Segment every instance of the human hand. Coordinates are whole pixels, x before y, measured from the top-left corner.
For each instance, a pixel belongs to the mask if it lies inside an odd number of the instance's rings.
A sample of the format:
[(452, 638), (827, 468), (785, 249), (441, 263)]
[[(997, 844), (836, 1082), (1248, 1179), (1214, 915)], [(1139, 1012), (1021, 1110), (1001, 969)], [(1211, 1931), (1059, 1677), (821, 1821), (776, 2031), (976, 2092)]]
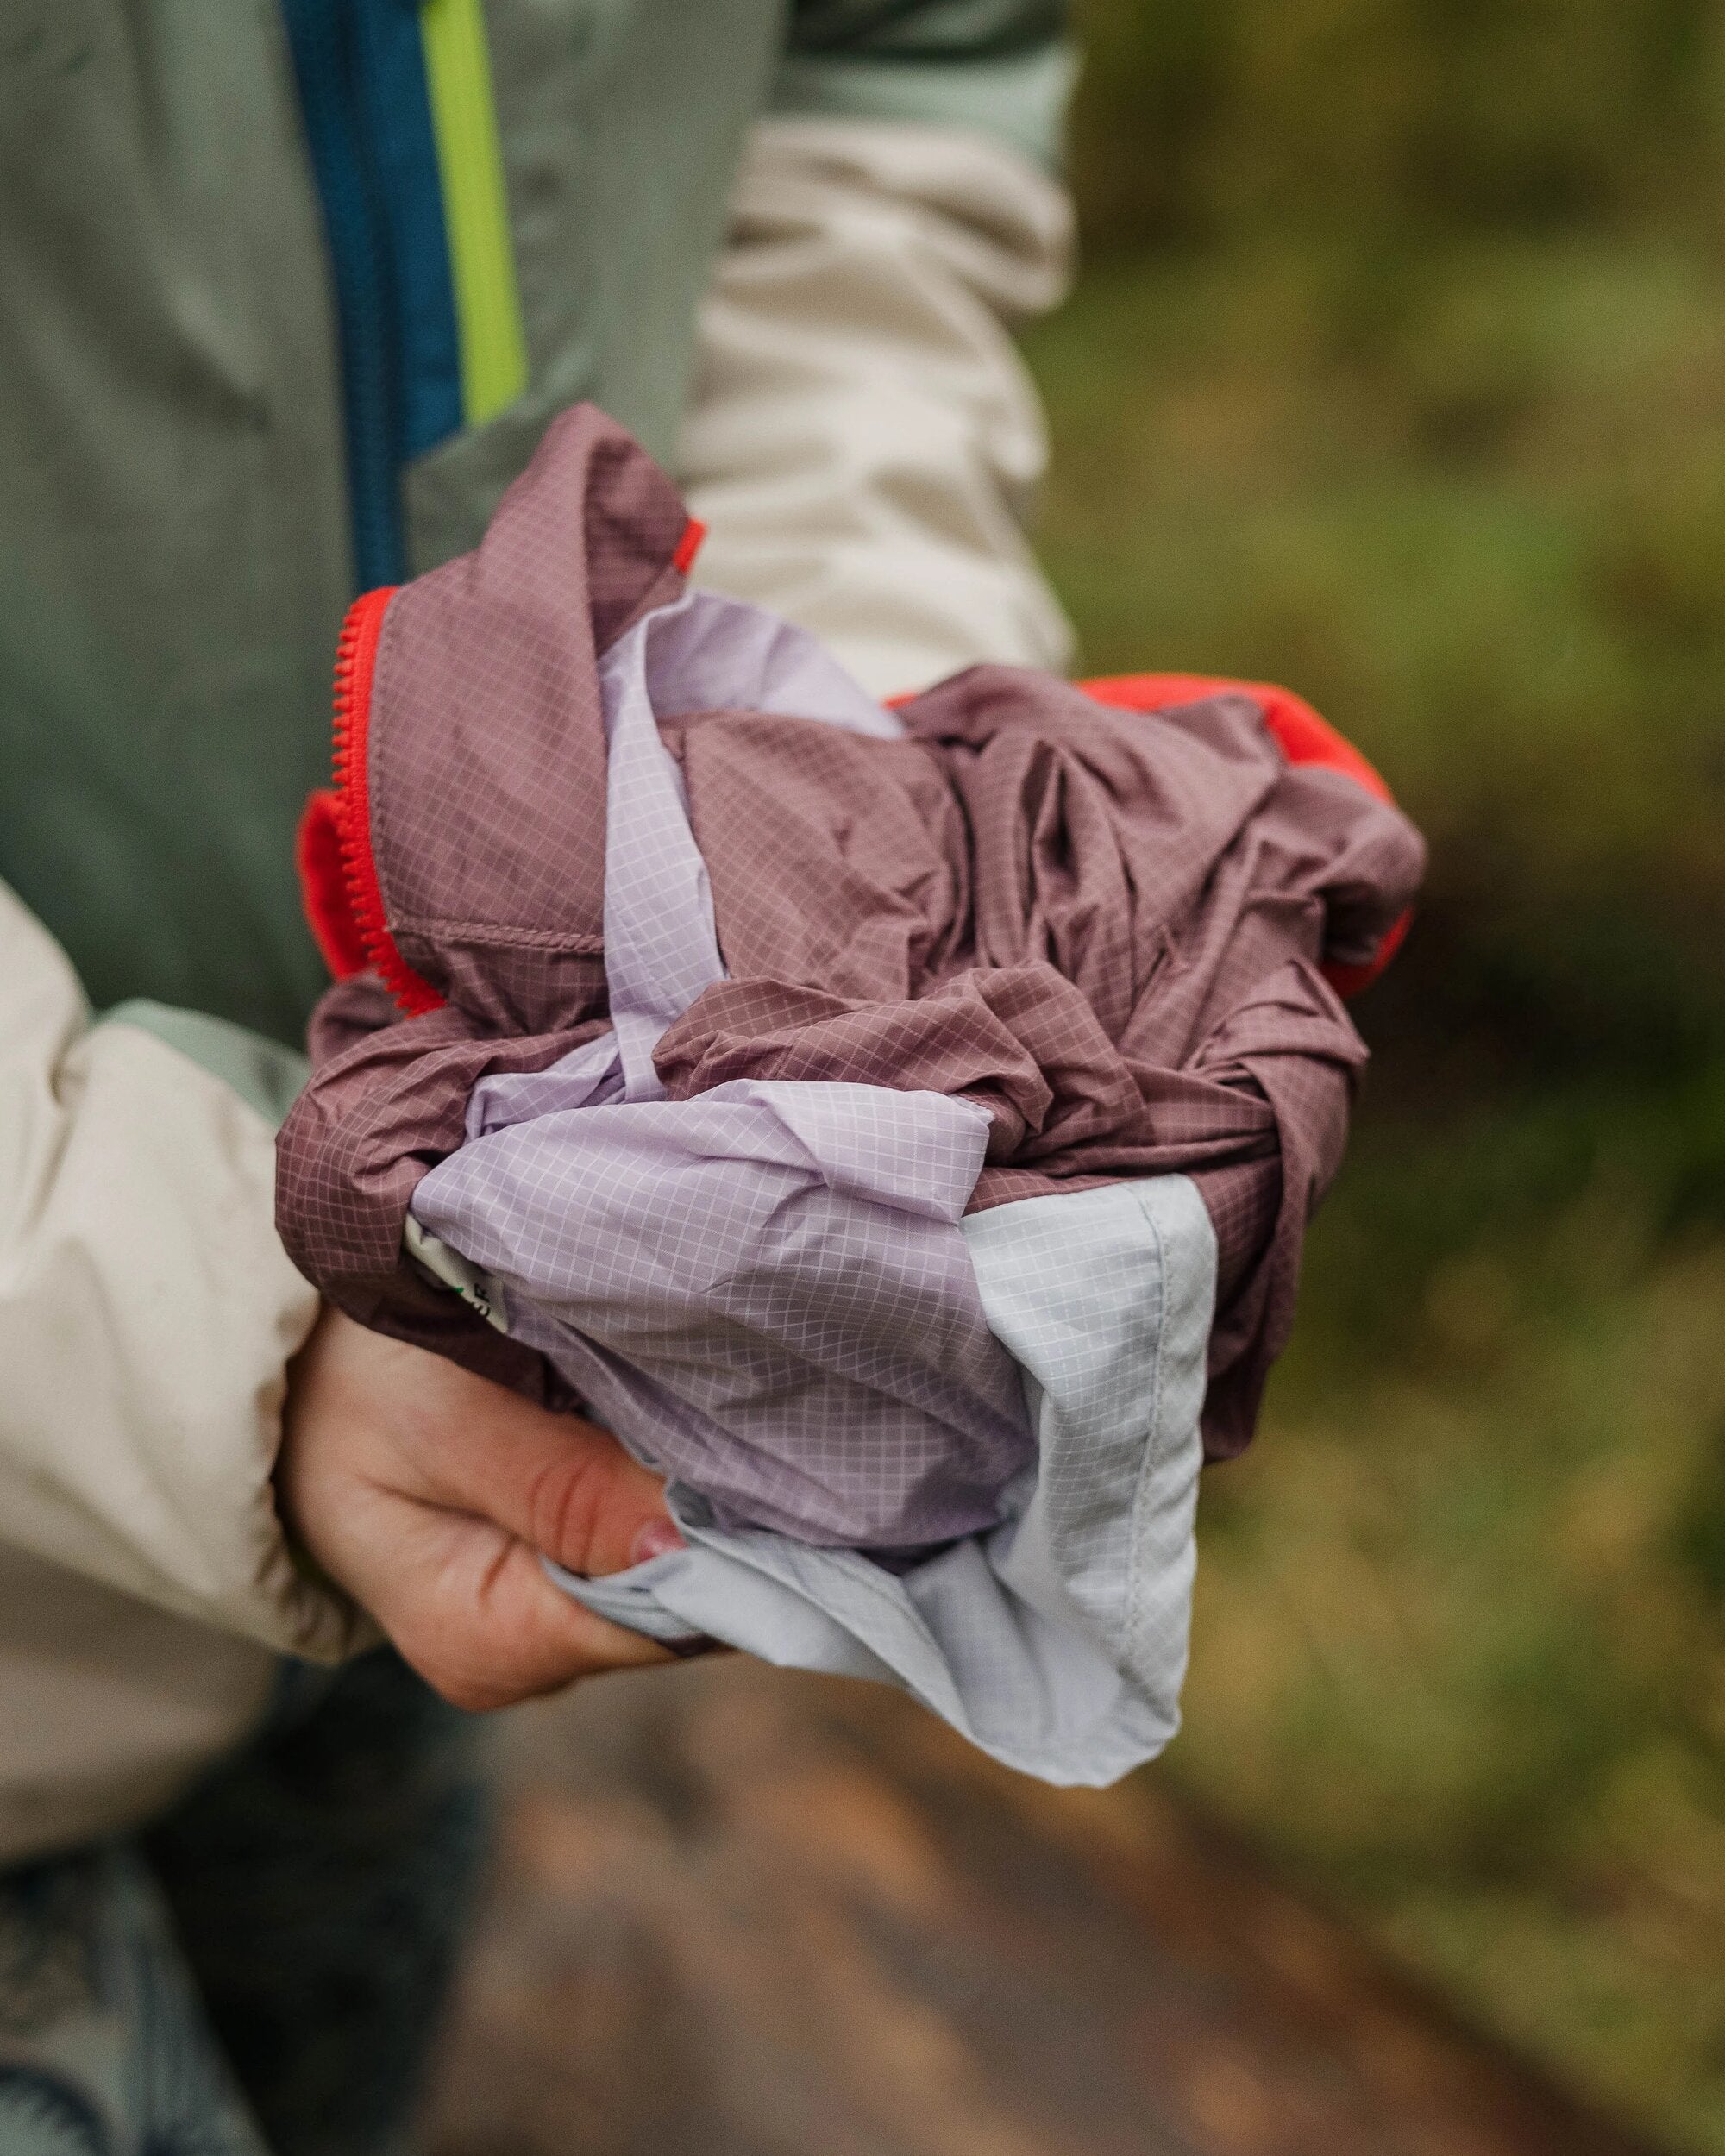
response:
[(541, 1569), (541, 1553), (575, 1572), (600, 1576), (680, 1544), (658, 1478), (634, 1461), (611, 1434), (576, 1417), (551, 1413), (440, 1357), (373, 1332), (328, 1307), (292, 1364), (276, 1487), (284, 1517), (315, 1562), (373, 1615), (406, 1659), (448, 1701), (480, 1711), (557, 1689), (586, 1675), (671, 1659), (664, 1647), (599, 1619), (555, 1588)]

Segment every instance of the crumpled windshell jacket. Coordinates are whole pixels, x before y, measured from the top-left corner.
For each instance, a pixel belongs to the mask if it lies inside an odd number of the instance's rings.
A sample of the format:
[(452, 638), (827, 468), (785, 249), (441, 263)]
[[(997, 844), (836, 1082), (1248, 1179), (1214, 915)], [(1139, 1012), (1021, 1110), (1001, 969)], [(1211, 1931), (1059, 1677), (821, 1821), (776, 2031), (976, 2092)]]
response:
[[(861, 1082), (959, 1095), (988, 1113), (988, 1158), (967, 1210), (1154, 1172), (1191, 1174), (1218, 1229), (1221, 1284), (1208, 1421), (1216, 1453), (1245, 1444), (1267, 1368), (1286, 1338), (1303, 1225), (1340, 1160), (1352, 1078), (1365, 1053), (1332, 984), (1358, 987), (1391, 951), (1424, 865), (1421, 843), (1368, 767), (1291, 697), (1164, 677), (1076, 689), (1025, 670), (977, 667), (900, 705), (903, 738), (888, 743), (772, 713), (687, 710), (662, 719), (710, 881), (726, 979), (699, 993), (659, 1041), (654, 1059), (668, 1095), (684, 1100), (741, 1078)], [(588, 407), (559, 421), (476, 554), (354, 607), (339, 657), (341, 790), (316, 799), (302, 840), (316, 924), (339, 972), (380, 976), (408, 1019), (328, 1056), (282, 1134), (281, 1229), (302, 1268), (356, 1317), (442, 1346), (543, 1394), (547, 1381), (420, 1288), (400, 1244), (409, 1196), (425, 1170), (459, 1144), (468, 1097), (481, 1079), (543, 1069), (607, 1029), (605, 749), (599, 661), (636, 622), (679, 595), (697, 536), (676, 490), (619, 428)], [(373, 993), (363, 979), (325, 1008), (327, 1044)]]
[[(700, 1502), (702, 1525), (731, 1535), (764, 1527), (815, 1547), (889, 1550), (896, 1564), (1000, 1526), (1038, 1445), (957, 1232), (963, 1219), (1176, 1180), (1198, 1199), (1215, 1281), (1206, 1425), (1214, 1451), (1245, 1443), (1268, 1364), (1287, 1334), (1304, 1222), (1339, 1162), (1360, 1044), (1331, 982), (1363, 980), (1392, 949), (1423, 865), (1420, 841), (1361, 762), (1292, 699), (1149, 681), (1088, 693), (1035, 673), (977, 667), (886, 713), (853, 711), (778, 624), (682, 590), (697, 533), (673, 486), (620, 429), (588, 407), (558, 421), (474, 555), (354, 608), (340, 655), (338, 789), (313, 801), (303, 846), (312, 918), (338, 972), (380, 977), (405, 1015), (328, 1059), (282, 1132), (279, 1221), (298, 1263), (354, 1314), (593, 1410)], [(454, 1300), (409, 1258), (409, 1203), (467, 1258), (499, 1266), (509, 1289)], [(796, 1213), (772, 1144), (741, 1121), (792, 1111), (794, 1159), (813, 1158), (812, 1214)], [(906, 1146), (920, 1116), (928, 1194), (974, 1135), (945, 1216), (921, 1203)], [(508, 1124), (511, 1166), (453, 1199), (442, 1160), (495, 1159)], [(719, 1176), (658, 1181), (651, 1132), (673, 1164), (717, 1142)], [(817, 1127), (822, 1108), (856, 1100), (862, 1124)], [(732, 1213), (771, 1184), (742, 1244)], [(336, 993), (329, 1029), (353, 1018), (355, 991)], [(616, 1190), (611, 1211), (586, 1212), (593, 1184)]]

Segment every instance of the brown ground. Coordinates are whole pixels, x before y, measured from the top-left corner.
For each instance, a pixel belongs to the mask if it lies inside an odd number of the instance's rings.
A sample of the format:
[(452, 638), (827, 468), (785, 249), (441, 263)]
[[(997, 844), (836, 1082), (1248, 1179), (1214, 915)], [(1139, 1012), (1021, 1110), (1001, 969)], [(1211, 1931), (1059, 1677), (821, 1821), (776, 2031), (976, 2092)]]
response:
[(990, 1765), (915, 1707), (877, 1688), (788, 1676), (731, 1658), (605, 1684), (513, 1717), (505, 1741), (514, 1794), (499, 1877), (472, 1959), (433, 2117), (432, 2156), (1651, 2156), (1644, 2146), (1576, 2107), (1387, 1971), (1346, 1932), (1270, 1881), (1245, 1852), (1142, 1781), (1116, 1793), (1052, 1792)]

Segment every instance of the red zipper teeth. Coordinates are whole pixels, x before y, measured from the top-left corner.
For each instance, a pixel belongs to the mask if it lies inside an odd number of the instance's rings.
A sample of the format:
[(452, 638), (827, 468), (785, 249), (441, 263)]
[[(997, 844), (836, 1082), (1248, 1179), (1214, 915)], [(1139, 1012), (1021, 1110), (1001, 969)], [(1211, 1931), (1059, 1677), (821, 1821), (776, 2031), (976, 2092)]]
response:
[(337, 820), (343, 874), (351, 913), (365, 952), (392, 993), (404, 1015), (412, 1017), (442, 1006), (445, 1000), (404, 960), (390, 935), (372, 846), (366, 751), (375, 659), (384, 616), (398, 586), (364, 592), (349, 608), (338, 640), (334, 689), (335, 713), (333, 770), (338, 805)]

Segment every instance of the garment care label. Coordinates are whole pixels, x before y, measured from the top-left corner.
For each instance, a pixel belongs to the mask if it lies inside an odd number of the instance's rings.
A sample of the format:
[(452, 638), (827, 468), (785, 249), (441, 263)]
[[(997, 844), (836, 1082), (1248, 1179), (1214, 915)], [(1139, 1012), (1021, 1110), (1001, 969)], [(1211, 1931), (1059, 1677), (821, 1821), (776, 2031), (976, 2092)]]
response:
[(502, 1284), (492, 1274), (474, 1263), (429, 1231), (410, 1212), (405, 1223), (403, 1241), (409, 1256), (437, 1282), (455, 1293), (494, 1328), (507, 1334), (508, 1319)]

